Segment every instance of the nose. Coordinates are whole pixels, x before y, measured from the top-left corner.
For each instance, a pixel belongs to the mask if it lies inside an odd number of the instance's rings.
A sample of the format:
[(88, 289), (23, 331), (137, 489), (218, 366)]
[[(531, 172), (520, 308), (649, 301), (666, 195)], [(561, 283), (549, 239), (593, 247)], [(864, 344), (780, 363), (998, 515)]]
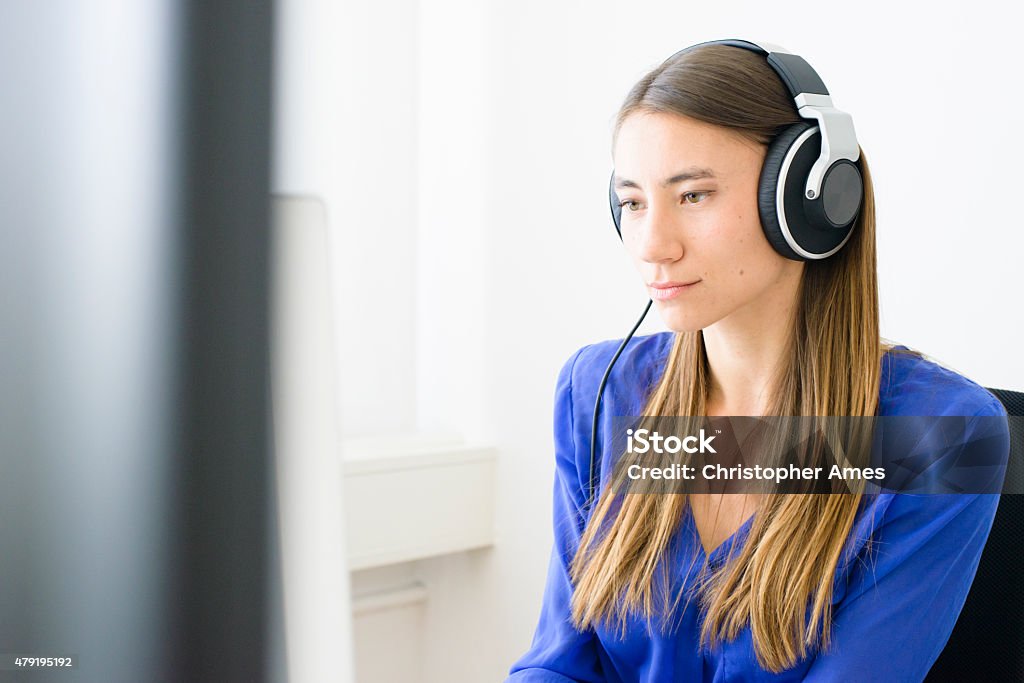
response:
[(641, 221), (637, 235), (638, 243), (637, 247), (639, 258), (650, 263), (660, 263), (673, 262), (681, 258), (685, 252), (682, 237), (683, 232), (681, 218), (672, 205), (663, 201), (651, 200), (646, 214)]

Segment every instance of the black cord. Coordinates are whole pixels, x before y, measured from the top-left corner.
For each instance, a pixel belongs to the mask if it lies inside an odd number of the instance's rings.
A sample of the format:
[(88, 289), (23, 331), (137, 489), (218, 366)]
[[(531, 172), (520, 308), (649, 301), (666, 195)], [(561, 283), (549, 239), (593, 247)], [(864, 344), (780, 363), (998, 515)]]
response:
[(588, 475), (588, 491), (585, 512), (589, 512), (594, 492), (594, 467), (596, 447), (596, 440), (599, 411), (604, 388), (612, 368), (627, 344), (645, 318), (654, 300), (649, 300), (642, 314), (618, 348), (607, 367), (598, 389), (595, 405), (592, 429), (590, 455), (590, 463)]

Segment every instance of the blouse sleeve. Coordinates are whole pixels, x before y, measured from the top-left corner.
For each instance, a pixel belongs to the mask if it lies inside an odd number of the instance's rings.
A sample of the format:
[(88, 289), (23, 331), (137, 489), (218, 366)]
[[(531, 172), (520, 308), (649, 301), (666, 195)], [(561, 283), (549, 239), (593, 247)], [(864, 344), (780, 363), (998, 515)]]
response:
[[(859, 558), (833, 616), (832, 647), (816, 657), (803, 680), (807, 681), (876, 680), (923, 681), (948, 640), (968, 594), (997, 509), (999, 493), (976, 494), (895, 494), (872, 538), (873, 551), (868, 558)], [(991, 462), (992, 456), (1006, 461), (1009, 451), (1009, 432), (1005, 421), (981, 421), (988, 425), (997, 425), (996, 431), (978, 439), (978, 417), (968, 423), (964, 456)]]
[(555, 468), (553, 509), (554, 537), (539, 622), (529, 650), (512, 665), (507, 681), (546, 683), (563, 683), (575, 681), (604, 681), (597, 652), (600, 646), (592, 629), (580, 633), (570, 624), (572, 587), (568, 568), (579, 545), (584, 523), (582, 510), (585, 496), (576, 462), (572, 398), (572, 370), (583, 348), (579, 350), (565, 364), (559, 373), (555, 394), (554, 422)]

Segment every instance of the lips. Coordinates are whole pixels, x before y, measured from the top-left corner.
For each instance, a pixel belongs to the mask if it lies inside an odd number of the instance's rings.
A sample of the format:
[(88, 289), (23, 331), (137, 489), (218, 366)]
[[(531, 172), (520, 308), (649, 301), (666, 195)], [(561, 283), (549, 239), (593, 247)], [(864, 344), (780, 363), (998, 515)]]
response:
[(652, 299), (662, 301), (667, 301), (691, 290), (700, 280), (687, 282), (681, 281), (662, 281), (654, 282), (649, 284)]
[(661, 281), (649, 283), (649, 286), (656, 289), (670, 289), (678, 287), (687, 286), (700, 281), (698, 280), (694, 281)]

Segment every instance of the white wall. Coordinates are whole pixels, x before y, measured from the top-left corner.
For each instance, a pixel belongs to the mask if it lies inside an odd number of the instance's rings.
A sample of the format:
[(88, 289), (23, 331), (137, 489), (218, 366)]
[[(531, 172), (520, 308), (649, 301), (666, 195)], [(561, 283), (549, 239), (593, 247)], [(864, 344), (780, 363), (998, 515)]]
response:
[[(329, 20), (308, 24), (310, 99), (288, 106), (312, 141), (309, 161), (282, 149), (291, 188), (323, 195), (334, 221), (340, 295), (343, 420), (348, 433), (371, 433), (389, 421), (397, 430), (452, 431), (499, 447), (498, 544), (491, 550), (421, 562), (401, 569), (402, 579), (416, 578), (428, 586), (429, 600), (418, 610), (422, 681), (498, 680), (529, 643), (537, 617), (550, 543), (551, 399), (557, 369), (582, 344), (625, 335), (647, 300), (611, 226), (606, 197), (612, 120), (632, 82), (671, 53), (691, 43), (722, 37), (753, 37), (784, 45), (806, 57), (824, 78), (838, 106), (852, 113), (876, 182), (883, 335), (926, 352), (985, 385), (1024, 389), (1024, 367), (1013, 337), (1024, 330), (1010, 298), (1024, 240), (1014, 200), (1021, 175), (1020, 94), (1009, 87), (1021, 63), (1013, 30), (995, 2), (905, 4), (874, 2), (838, 6), (823, 16), (820, 3), (496, 2), (410, 0), (396, 4), (323, 10)], [(377, 282), (395, 276), (414, 278), (416, 290)], [(654, 311), (640, 334), (663, 328)]]
[(273, 190), (280, 193), (318, 196), (325, 202), (333, 239), (331, 247), (337, 289), (336, 310), (340, 332), (341, 424), (345, 435), (369, 434), (379, 430), (411, 430), (414, 418), (414, 331), (417, 168), (416, 159), (416, 3), (412, 0), (390, 3), (341, 3), (328, 0), (281, 0), (277, 6), (277, 82)]

